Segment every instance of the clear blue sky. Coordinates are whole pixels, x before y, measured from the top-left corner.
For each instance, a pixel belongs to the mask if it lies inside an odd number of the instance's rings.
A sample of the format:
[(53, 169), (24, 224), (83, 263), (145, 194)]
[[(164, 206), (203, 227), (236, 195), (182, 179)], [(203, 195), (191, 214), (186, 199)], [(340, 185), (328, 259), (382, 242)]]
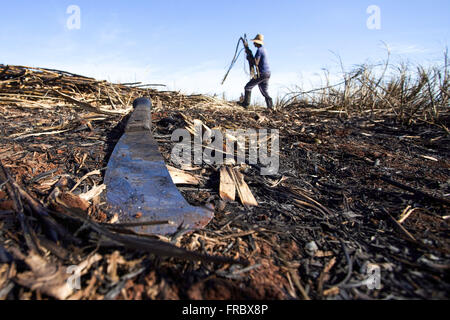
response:
[[(232, 57), (238, 38), (245, 33), (252, 38), (258, 33), (264, 34), (273, 74), (271, 91), (273, 96), (281, 95), (283, 88), (310, 81), (324, 66), (336, 71), (337, 59), (330, 51), (338, 53), (346, 66), (381, 60), (385, 55), (382, 40), (391, 47), (394, 59), (404, 58), (413, 62), (426, 63), (440, 59), (449, 40), (450, 20), (450, 0), (413, 1), (399, 0), (357, 0), (325, 1), (264, 0), (260, 1), (172, 0), (161, 1), (117, 0), (72, 1), (52, 0), (31, 1), (25, 0), (1, 1), (0, 38), (0, 63), (57, 68), (113, 81), (142, 81), (146, 83), (165, 83), (172, 89), (179, 89), (187, 93), (226, 93), (230, 99), (238, 96), (248, 77), (245, 73), (243, 56), (238, 62), (224, 87), (219, 85)], [(68, 5), (77, 5), (81, 10), (81, 25), (79, 30), (68, 30), (66, 22), (70, 15), (66, 12)], [(381, 30), (370, 30), (365, 23), (370, 15), (366, 11), (370, 5), (379, 6), (381, 14)]]

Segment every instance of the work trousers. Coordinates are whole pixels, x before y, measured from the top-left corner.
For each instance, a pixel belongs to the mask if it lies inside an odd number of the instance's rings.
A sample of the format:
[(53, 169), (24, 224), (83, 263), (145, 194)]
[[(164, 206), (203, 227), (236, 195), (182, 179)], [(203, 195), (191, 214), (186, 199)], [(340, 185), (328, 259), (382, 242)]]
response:
[(253, 79), (251, 79), (249, 83), (245, 86), (245, 91), (252, 91), (253, 87), (254, 88), (257, 84), (262, 94), (267, 100), (271, 98), (268, 91), (269, 85), (269, 80), (272, 74), (268, 73), (262, 73), (259, 78)]

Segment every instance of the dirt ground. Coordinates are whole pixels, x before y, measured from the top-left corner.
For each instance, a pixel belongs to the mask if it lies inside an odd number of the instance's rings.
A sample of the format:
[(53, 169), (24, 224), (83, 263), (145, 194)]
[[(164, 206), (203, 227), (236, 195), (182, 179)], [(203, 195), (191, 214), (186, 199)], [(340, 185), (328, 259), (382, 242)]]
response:
[[(190, 120), (199, 119), (210, 128), (233, 129), (278, 129), (280, 133), (280, 170), (276, 176), (261, 176), (258, 166), (244, 165), (239, 167), (259, 205), (248, 209), (238, 201), (225, 203), (219, 196), (220, 166), (204, 165), (190, 172), (202, 178), (200, 186), (178, 186), (183, 195), (193, 205), (215, 205), (215, 217), (204, 229), (188, 234), (153, 238), (199, 253), (249, 261), (244, 265), (164, 256), (158, 251), (131, 248), (106, 239), (95, 229), (96, 225), (114, 222), (114, 212), (106, 212), (99, 196), (88, 202), (80, 200), (79, 196), (102, 184), (105, 169), (114, 146), (123, 132), (127, 117), (122, 115), (104, 115), (69, 107), (65, 104), (42, 107), (3, 102), (0, 106), (0, 162), (12, 179), (46, 210), (51, 220), (36, 215), (36, 210), (22, 193), (23, 210), (19, 210), (4, 181), (0, 183), (0, 299), (184, 299), (449, 299), (450, 242), (448, 225), (450, 184), (449, 165), (450, 137), (445, 127), (424, 123), (406, 127), (396, 123), (389, 114), (370, 118), (317, 111), (313, 106), (296, 106), (274, 111), (258, 108), (245, 109), (213, 98), (135, 89), (134, 95), (149, 95), (153, 102), (153, 134), (167, 163), (172, 165), (170, 154), (173, 144), (169, 137), (174, 130), (187, 127)], [(65, 270), (72, 265), (84, 265), (79, 289), (62, 294)], [(74, 237), (60, 240), (51, 236), (42, 221), (51, 221), (62, 226)], [(72, 219), (66, 206), (83, 212), (95, 226)], [(376, 287), (368, 286), (366, 280), (371, 275)], [(81, 179), (96, 170), (100, 172)], [(81, 183), (71, 192), (76, 182)]]

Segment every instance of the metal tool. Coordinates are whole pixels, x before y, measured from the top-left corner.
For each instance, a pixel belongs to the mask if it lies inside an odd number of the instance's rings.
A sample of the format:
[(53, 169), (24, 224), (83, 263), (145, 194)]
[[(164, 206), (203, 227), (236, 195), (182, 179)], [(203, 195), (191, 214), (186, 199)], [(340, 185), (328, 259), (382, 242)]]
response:
[(134, 110), (127, 124), (125, 132), (115, 147), (108, 164), (105, 176), (106, 192), (106, 201), (109, 207), (119, 213), (121, 222), (137, 222), (142, 223), (154, 221), (172, 221), (174, 224), (148, 225), (136, 227), (135, 231), (139, 233), (158, 234), (166, 235), (176, 232), (181, 224), (183, 229), (190, 230), (205, 227), (214, 216), (213, 209), (191, 206), (183, 197), (173, 182), (165, 164), (164, 160), (158, 149), (158, 144), (154, 139), (151, 132), (151, 101), (146, 98), (140, 98), (133, 101)]

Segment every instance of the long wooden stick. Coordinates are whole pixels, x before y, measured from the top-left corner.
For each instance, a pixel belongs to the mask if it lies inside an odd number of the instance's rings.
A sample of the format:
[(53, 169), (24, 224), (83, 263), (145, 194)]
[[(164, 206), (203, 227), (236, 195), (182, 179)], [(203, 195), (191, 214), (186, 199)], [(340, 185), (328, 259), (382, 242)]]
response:
[(450, 205), (450, 201), (446, 199), (437, 197), (434, 196), (426, 193), (420, 190), (415, 189), (393, 180), (387, 177), (383, 176), (379, 178), (387, 183), (399, 188), (413, 193), (420, 197), (426, 198), (435, 202), (438, 202), (446, 205)]

